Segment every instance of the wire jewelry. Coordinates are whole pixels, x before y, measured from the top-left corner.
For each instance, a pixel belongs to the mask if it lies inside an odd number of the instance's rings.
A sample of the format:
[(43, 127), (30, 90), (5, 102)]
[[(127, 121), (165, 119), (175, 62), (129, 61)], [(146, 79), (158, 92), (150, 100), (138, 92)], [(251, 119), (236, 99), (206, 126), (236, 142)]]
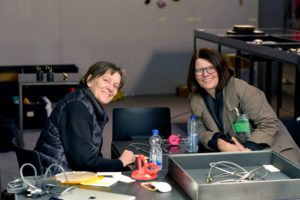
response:
[(151, 184), (155, 182), (143, 182), (142, 181), (141, 186), (150, 191), (155, 191), (158, 189), (156, 187)]
[[(27, 191), (27, 197), (36, 197), (51, 193), (58, 196), (63, 194), (71, 190), (76, 188), (75, 186), (69, 187), (69, 185), (67, 177), (65, 172), (62, 166), (57, 164), (53, 164), (48, 167), (45, 174), (41, 176), (37, 176), (37, 171), (35, 167), (30, 163), (24, 163), (20, 168), (20, 174), (21, 178), (16, 179), (12, 181), (7, 184), (7, 191), (10, 193), (22, 193), (26, 191)], [(48, 173), (49, 175), (50, 169), (51, 168), (55, 166), (62, 170), (66, 180), (66, 188), (61, 193), (60, 189), (57, 193), (52, 193), (51, 190), (55, 187), (59, 187), (61, 186), (57, 185), (50, 183), (51, 182), (47, 180)], [(27, 167), (25, 166), (29, 166), (33, 168), (34, 172), (34, 176), (33, 177), (27, 176), (29, 177), (24, 177), (23, 172), (24, 167)]]
[(149, 154), (149, 150), (144, 149), (146, 148), (141, 148), (141, 146), (146, 147), (148, 149), (150, 149), (150, 145), (142, 143), (132, 143), (128, 145), (130, 146), (128, 147), (130, 147), (143, 152), (144, 153)]
[[(129, 146), (130, 147), (143, 152), (144, 153), (148, 154), (149, 156), (150, 152), (151, 151), (149, 151), (151, 147), (149, 144), (139, 143), (130, 143)], [(169, 152), (169, 151), (162, 147), (162, 151), (163, 151), (168, 154)], [(145, 148), (142, 148), (143, 147)]]
[[(268, 172), (263, 166), (255, 168), (249, 171), (246, 170), (246, 169), (239, 165), (235, 163), (227, 161), (220, 161), (218, 162), (213, 162), (209, 163), (210, 167), (206, 181), (207, 184), (214, 183), (238, 182), (248, 181), (261, 180), (265, 180), (268, 174)], [(225, 177), (235, 177), (219, 181), (213, 182), (213, 179), (218, 178), (222, 178)], [(213, 175), (212, 175), (213, 170), (216, 171), (216, 170), (221, 171), (221, 173)], [(263, 171), (265, 173), (259, 173), (259, 171)]]

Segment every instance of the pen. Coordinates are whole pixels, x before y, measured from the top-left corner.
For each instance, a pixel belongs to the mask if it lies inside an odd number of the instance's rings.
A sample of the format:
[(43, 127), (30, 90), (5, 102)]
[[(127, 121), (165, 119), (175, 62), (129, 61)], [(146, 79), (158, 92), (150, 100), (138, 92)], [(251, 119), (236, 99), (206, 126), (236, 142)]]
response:
[(104, 175), (98, 174), (100, 175), (96, 175), (98, 176), (106, 178), (113, 178), (113, 175)]
[(104, 177), (109, 178), (113, 178), (113, 176), (111, 175), (101, 175)]

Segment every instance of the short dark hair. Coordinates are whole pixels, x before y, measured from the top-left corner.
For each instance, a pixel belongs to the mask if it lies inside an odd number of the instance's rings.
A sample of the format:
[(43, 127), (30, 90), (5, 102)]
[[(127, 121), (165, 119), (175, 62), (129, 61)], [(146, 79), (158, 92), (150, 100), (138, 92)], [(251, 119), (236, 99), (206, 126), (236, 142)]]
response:
[(81, 87), (87, 87), (87, 79), (91, 74), (91, 79), (89, 80), (92, 80), (104, 74), (109, 70), (111, 71), (111, 74), (118, 73), (120, 74), (121, 78), (119, 89), (120, 89), (124, 86), (125, 78), (125, 71), (118, 67), (113, 63), (105, 61), (101, 61), (97, 62), (90, 67), (86, 73), (82, 78), (79, 85)]
[(214, 49), (210, 48), (202, 48), (200, 49), (195, 51), (190, 61), (189, 71), (188, 72), (187, 85), (189, 92), (196, 94), (197, 93), (203, 94), (205, 91), (198, 83), (195, 76), (195, 64), (197, 59), (200, 58), (204, 59), (210, 62), (216, 69), (219, 77), (219, 81), (216, 90), (220, 90), (224, 88), (227, 84), (232, 76), (234, 75), (234, 71), (228, 65), (223, 57), (219, 52)]

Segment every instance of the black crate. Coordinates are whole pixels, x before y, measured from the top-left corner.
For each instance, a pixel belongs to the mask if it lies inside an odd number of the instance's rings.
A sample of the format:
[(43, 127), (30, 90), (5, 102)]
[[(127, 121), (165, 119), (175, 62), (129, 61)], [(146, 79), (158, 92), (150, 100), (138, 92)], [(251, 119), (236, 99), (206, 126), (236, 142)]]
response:
[(24, 104), (23, 113), (23, 126), (25, 129), (38, 128), (42, 128), (47, 118), (47, 113), (45, 107), (46, 104), (44, 103), (35, 103), (31, 104)]
[[(30, 96), (32, 97), (27, 97), (30, 102), (30, 104), (23, 103), (23, 128), (28, 129), (33, 129), (42, 128), (44, 125), (47, 118), (47, 112), (45, 108), (46, 104), (42, 98), (40, 97)], [(15, 112), (19, 113), (18, 112), (19, 106), (18, 104), (15, 104)], [(18, 120), (18, 115), (17, 118), (15, 120), (17, 126), (19, 125)]]

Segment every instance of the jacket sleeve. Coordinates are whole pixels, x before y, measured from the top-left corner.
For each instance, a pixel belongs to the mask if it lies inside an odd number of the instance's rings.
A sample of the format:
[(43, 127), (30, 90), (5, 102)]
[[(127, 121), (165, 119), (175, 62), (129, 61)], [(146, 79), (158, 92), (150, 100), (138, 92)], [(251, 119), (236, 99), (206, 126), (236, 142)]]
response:
[(107, 159), (103, 158), (101, 153), (98, 154), (92, 153), (92, 119), (87, 109), (82, 102), (73, 102), (66, 107), (62, 113), (60, 121), (61, 121), (62, 141), (67, 159), (69, 163), (71, 168), (75, 170), (82, 170), (98, 172), (99, 171), (117, 171), (121, 170), (123, 166), (122, 162), (118, 159)]
[(263, 92), (257, 88), (250, 85), (241, 80), (239, 84), (235, 84), (235, 88), (238, 92), (238, 96), (240, 101), (240, 105), (241, 112), (247, 114), (250, 122), (252, 126), (251, 137), (247, 140), (258, 144), (265, 144), (270, 146), (274, 143), (275, 137), (279, 130), (279, 122), (277, 116), (268, 102)]

